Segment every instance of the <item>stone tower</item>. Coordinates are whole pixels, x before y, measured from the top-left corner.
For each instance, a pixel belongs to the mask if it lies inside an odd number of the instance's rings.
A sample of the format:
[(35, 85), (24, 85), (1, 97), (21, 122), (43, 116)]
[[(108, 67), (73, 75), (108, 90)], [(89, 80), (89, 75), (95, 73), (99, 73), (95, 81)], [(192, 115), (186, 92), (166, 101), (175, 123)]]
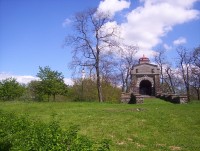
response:
[(160, 70), (157, 65), (151, 64), (149, 58), (148, 58), (143, 55), (143, 57), (139, 59), (139, 64), (135, 65), (132, 70), (131, 73), (131, 78), (132, 76), (131, 83), (131, 88), (130, 90), (132, 94), (137, 95), (144, 95), (155, 96), (160, 93)]

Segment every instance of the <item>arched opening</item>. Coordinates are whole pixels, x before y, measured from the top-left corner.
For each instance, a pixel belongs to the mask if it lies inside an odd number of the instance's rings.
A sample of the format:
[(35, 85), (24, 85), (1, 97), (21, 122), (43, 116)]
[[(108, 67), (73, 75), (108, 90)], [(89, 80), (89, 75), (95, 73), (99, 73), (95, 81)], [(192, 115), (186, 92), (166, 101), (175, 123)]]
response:
[(152, 95), (152, 85), (150, 81), (148, 80), (143, 80), (140, 82), (139, 93), (142, 95)]

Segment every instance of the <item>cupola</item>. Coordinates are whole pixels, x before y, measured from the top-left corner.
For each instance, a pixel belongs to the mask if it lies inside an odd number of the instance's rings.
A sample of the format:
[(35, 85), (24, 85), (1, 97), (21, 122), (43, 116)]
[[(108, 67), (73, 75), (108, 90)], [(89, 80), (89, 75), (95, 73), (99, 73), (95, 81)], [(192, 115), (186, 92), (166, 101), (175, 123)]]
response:
[(145, 57), (145, 55), (143, 55), (143, 57), (139, 59), (139, 64), (147, 63), (151, 63), (150, 62), (149, 58)]

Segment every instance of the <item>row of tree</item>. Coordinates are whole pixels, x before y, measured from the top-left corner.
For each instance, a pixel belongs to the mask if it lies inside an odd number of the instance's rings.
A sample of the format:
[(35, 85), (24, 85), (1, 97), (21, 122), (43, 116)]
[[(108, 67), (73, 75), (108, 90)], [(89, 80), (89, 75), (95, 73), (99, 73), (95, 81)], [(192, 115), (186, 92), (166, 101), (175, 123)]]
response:
[(53, 96), (53, 100), (55, 100), (56, 95), (65, 95), (67, 91), (67, 86), (64, 82), (64, 76), (59, 72), (51, 70), (50, 67), (43, 67), (45, 68), (39, 67), (39, 71), (37, 75), (37, 76), (39, 79), (40, 80), (32, 81), (27, 85), (23, 85), (17, 82), (17, 80), (13, 78), (10, 78), (0, 81), (0, 99), (3, 100), (13, 100), (24, 97), (24, 99), (28, 99), (43, 100), (47, 95), (47, 100), (49, 101), (50, 96)]
[[(31, 82), (26, 85), (18, 83), (16, 79), (12, 78), (10, 78), (0, 81), (0, 100), (8, 101), (15, 100), (21, 100), (28, 101), (26, 100), (39, 101), (75, 101), (98, 101), (97, 89), (96, 88), (96, 83), (94, 80), (86, 78), (87, 79), (81, 79), (81, 78), (74, 80), (74, 85), (70, 86), (66, 85), (64, 82), (64, 77), (62, 73), (57, 71), (51, 70), (48, 66), (43, 68), (39, 66), (39, 71), (37, 74), (38, 80), (31, 81)], [(111, 83), (108, 83), (104, 81), (100, 81), (102, 82), (102, 90), (104, 94), (103, 99), (103, 101), (112, 102), (118, 102), (120, 97), (120, 91), (121, 91), (118, 87), (114, 87)]]

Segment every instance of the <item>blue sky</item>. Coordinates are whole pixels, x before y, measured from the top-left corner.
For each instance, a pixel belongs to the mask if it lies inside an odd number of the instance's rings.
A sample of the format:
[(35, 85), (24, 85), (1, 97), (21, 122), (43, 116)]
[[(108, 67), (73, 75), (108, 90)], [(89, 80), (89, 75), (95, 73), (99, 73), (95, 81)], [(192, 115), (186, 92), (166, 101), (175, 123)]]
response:
[[(123, 31), (127, 43), (134, 43), (141, 46), (141, 52), (137, 55), (145, 54), (149, 57), (156, 47), (161, 46), (166, 47), (166, 48), (171, 59), (175, 54), (174, 50), (177, 45), (182, 44), (189, 48), (192, 48), (200, 45), (200, 18), (199, 20), (200, 2), (197, 0), (185, 0), (187, 1), (191, 1), (183, 5), (180, 0), (176, 0), (181, 3), (172, 2), (172, 0), (164, 0), (167, 5), (163, 5), (161, 0), (155, 0), (156, 5), (150, 0), (126, 0), (108, 0), (104, 1), (92, 0), (76, 0), (72, 1), (68, 0), (0, 0), (0, 79), (10, 76), (22, 77), (20, 82), (23, 82), (23, 78), (32, 78), (36, 76), (39, 66), (49, 66), (53, 69), (63, 73), (66, 79), (71, 79), (71, 72), (68, 67), (71, 58), (70, 47), (62, 47), (65, 37), (72, 29), (70, 25), (71, 19), (75, 13), (88, 8), (98, 7), (104, 10), (109, 10), (114, 13), (114, 18), (121, 27), (127, 27), (132, 32)], [(158, 13), (154, 13), (153, 9), (159, 6), (173, 9), (169, 12), (165, 9)], [(175, 10), (174, 16), (163, 18), (162, 13), (165, 17), (172, 12)], [(144, 15), (149, 19), (144, 20)], [(181, 8), (176, 10), (175, 11), (176, 7)], [(149, 34), (151, 38), (147, 39)], [(190, 12), (187, 10), (195, 10)], [(133, 29), (137, 29), (134, 32)], [(178, 17), (173, 17), (177, 15)]]

